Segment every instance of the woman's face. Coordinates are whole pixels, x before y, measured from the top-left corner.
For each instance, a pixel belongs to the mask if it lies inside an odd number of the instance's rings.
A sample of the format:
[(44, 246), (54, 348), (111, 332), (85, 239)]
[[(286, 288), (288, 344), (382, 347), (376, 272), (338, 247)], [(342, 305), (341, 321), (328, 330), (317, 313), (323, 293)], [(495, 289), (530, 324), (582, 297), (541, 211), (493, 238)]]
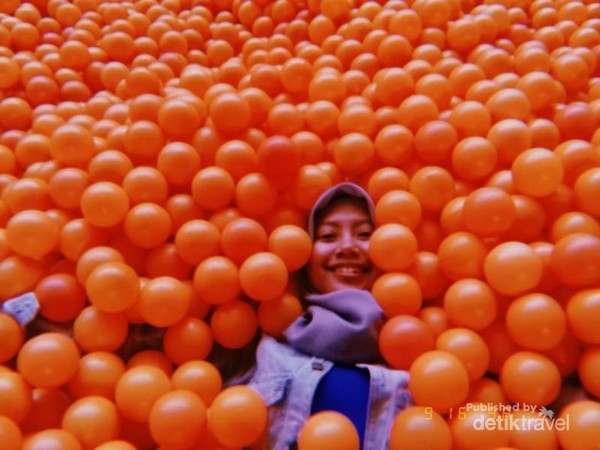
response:
[(315, 236), (311, 258), (308, 264), (308, 275), (315, 289), (321, 293), (327, 293), (347, 288), (370, 289), (375, 277), (375, 269), (368, 255), (369, 240), (374, 228), (364, 204), (361, 200), (345, 198), (331, 203), (325, 212), (321, 213), (320, 220), (316, 223)]

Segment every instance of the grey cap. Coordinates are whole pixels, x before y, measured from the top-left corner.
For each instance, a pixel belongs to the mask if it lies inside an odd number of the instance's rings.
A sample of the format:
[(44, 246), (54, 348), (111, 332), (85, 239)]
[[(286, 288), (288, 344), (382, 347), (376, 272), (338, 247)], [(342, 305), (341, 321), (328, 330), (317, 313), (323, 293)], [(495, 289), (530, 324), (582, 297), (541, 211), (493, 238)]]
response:
[(374, 225), (376, 224), (375, 215), (375, 206), (370, 196), (363, 188), (356, 184), (351, 182), (343, 182), (326, 190), (317, 200), (310, 213), (308, 221), (308, 232), (311, 240), (314, 240), (314, 235), (315, 231), (314, 227), (315, 218), (317, 213), (322, 210), (332, 201), (341, 197), (353, 197), (365, 201), (371, 221)]

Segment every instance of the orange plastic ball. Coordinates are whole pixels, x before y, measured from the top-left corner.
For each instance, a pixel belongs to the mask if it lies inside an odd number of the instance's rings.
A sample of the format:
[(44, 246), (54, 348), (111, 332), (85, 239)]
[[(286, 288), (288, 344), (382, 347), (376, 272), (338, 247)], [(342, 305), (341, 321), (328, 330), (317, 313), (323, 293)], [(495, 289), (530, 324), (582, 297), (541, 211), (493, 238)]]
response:
[(434, 349), (434, 336), (430, 329), (425, 322), (418, 318), (406, 315), (397, 315), (388, 320), (382, 328), (379, 337), (379, 347), (382, 355), (389, 364), (396, 369), (405, 370), (409, 369), (411, 365), (420, 355), (425, 353)]
[(107, 352), (100, 351), (88, 353), (80, 359), (78, 369), (75, 375), (68, 384), (68, 391), (77, 399), (89, 396), (101, 396), (114, 401), (114, 391), (117, 383), (120, 378), (125, 372), (125, 364), (117, 355)]
[(465, 327), (477, 331), (483, 330), (492, 324), (497, 315), (498, 307), (496, 295), (489, 285), (480, 280), (467, 278), (456, 281), (446, 291), (444, 295), (444, 306), (449, 322), (457, 326)]
[(120, 413), (129, 420), (136, 422), (146, 422), (149, 418), (152, 407), (158, 399), (171, 390), (171, 383), (168, 376), (161, 369), (147, 365), (141, 365), (127, 370), (121, 377), (116, 385), (115, 394), (115, 402)]
[[(239, 139), (235, 139), (223, 143), (217, 150), (215, 156), (215, 165), (225, 170), (236, 182), (246, 175), (256, 172), (258, 165), (258, 157), (253, 147), (248, 143)], [(224, 180), (221, 180), (222, 176), (214, 180), (214, 174), (209, 180), (213, 182), (219, 182), (219, 185), (224, 185)]]
[[(456, 129), (450, 123), (440, 120), (430, 120), (421, 125), (416, 132), (414, 144), (416, 153), (426, 164), (438, 164), (443, 165), (447, 164), (453, 154), (460, 155), (465, 146), (457, 146), (459, 139)], [(464, 139), (460, 142), (479, 143), (483, 142), (474, 137)], [(457, 169), (458, 164), (455, 164), (453, 168)], [(472, 146), (470, 149), (475, 149), (478, 147)]]
[(564, 169), (559, 157), (552, 151), (541, 148), (528, 149), (515, 158), (512, 165), (511, 170), (516, 189), (523, 194), (535, 197), (541, 197), (550, 194), (556, 189), (563, 179)]
[(560, 303), (547, 295), (534, 293), (526, 295), (513, 300), (506, 311), (506, 325), (508, 333), (513, 341), (523, 348), (538, 351), (548, 350), (559, 344), (565, 336), (567, 325), (566, 315)]
[(76, 168), (64, 168), (57, 171), (50, 179), (48, 183), (49, 194), (56, 205), (62, 208), (69, 209), (74, 209), (79, 207), (81, 196), (83, 192), (89, 184), (90, 177), (86, 171)]
[(22, 329), (17, 322), (12, 316), (0, 312), (0, 337), (3, 343), (3, 345), (0, 351), (0, 362), (5, 363), (14, 357), (19, 351), (24, 341), (24, 334)]
[(61, 428), (61, 420), (66, 410), (73, 400), (62, 388), (36, 388), (31, 392), (32, 400), (31, 408), (26, 419), (21, 425), (21, 430), (26, 433), (35, 433), (43, 430)]
[(125, 219), (130, 204), (128, 196), (123, 188), (111, 182), (99, 182), (93, 184), (86, 188), (81, 197), (81, 208), (83, 216), (90, 224), (100, 227), (110, 227), (118, 224)]
[(106, 246), (97, 246), (89, 249), (82, 253), (80, 257), (78, 258), (76, 266), (76, 275), (79, 282), (83, 285), (85, 285), (90, 274), (96, 267), (106, 262), (119, 262), (124, 263), (125, 261), (122, 255), (114, 248)]
[(221, 375), (215, 366), (206, 361), (200, 360), (196, 360), (183, 363), (175, 370), (171, 378), (173, 389), (183, 389), (194, 393), (200, 397), (206, 406), (210, 406), (217, 395), (221, 392), (223, 383)]
[(268, 138), (260, 144), (257, 150), (258, 164), (259, 171), (278, 189), (284, 188), (290, 186), (301, 164), (301, 150), (292, 139), (282, 136), (276, 135)]
[(404, 225), (414, 231), (421, 221), (422, 215), (422, 208), (416, 196), (404, 190), (393, 190), (386, 193), (380, 197), (376, 204), (375, 213), (376, 220), (379, 225), (390, 223), (398, 223)]
[(506, 88), (498, 91), (489, 97), (485, 104), (491, 114), (493, 121), (512, 119), (524, 120), (528, 118), (531, 112), (531, 103), (528, 98), (521, 90), (514, 88)]
[(92, 134), (89, 130), (79, 125), (68, 123), (58, 127), (51, 135), (50, 146), (51, 156), (60, 162), (66, 165), (79, 167), (85, 165), (91, 159), (95, 152), (95, 145)]
[(193, 264), (197, 264), (212, 256), (216, 256), (220, 251), (220, 247), (219, 243), (220, 233), (216, 226), (204, 220), (194, 219), (186, 222), (180, 227), (175, 236), (175, 245), (177, 250), (177, 254), (186, 262)]
[(588, 289), (575, 293), (568, 301), (566, 307), (566, 314), (569, 330), (580, 340), (585, 343), (592, 344), (600, 344), (600, 333), (595, 325), (596, 319), (600, 313), (600, 290), (596, 289)]
[(597, 218), (600, 217), (600, 209), (594, 200), (599, 192), (600, 184), (600, 170), (597, 168), (591, 168), (582, 173), (576, 180), (574, 186), (574, 191), (575, 199), (579, 207), (582, 211), (592, 215)]
[(566, 406), (560, 413), (558, 418), (563, 420), (563, 424), (569, 419), (569, 425), (568, 429), (565, 427), (558, 432), (558, 437), (560, 445), (566, 450), (574, 450), (593, 443), (593, 445), (599, 441), (598, 430), (598, 425), (600, 422), (600, 405), (597, 401), (585, 400), (587, 401), (574, 402)]
[(555, 149), (555, 154), (559, 157), (564, 169), (564, 182), (570, 185), (583, 173), (588, 170), (594, 168), (598, 161), (598, 157), (594, 152), (594, 148), (593, 143), (578, 139), (566, 141), (558, 145)]
[(257, 313), (259, 325), (262, 331), (271, 335), (278, 337), (282, 335), (284, 330), (295, 320), (302, 315), (302, 306), (299, 299), (295, 296), (285, 292), (283, 295), (276, 299), (260, 303), (258, 309)]
[(441, 450), (450, 450), (452, 447), (452, 438), (449, 426), (441, 415), (427, 407), (417, 406), (412, 406), (403, 410), (395, 417), (390, 433), (389, 450), (399, 450), (405, 448), (427, 448)]
[(168, 195), (168, 184), (166, 179), (162, 172), (154, 168), (141, 166), (133, 168), (124, 174), (121, 183), (132, 205), (136, 205), (147, 202), (151, 203), (162, 204), (166, 199)]
[(31, 210), (26, 210), (17, 213), (11, 217), (6, 225), (6, 236), (9, 247), (16, 253), (24, 256), (37, 258), (44, 256), (51, 252), (58, 245), (59, 235), (59, 227), (48, 215), (41, 211)]
[(29, 383), (36, 387), (50, 388), (64, 385), (73, 377), (78, 367), (80, 352), (75, 343), (71, 338), (60, 333), (51, 332), (41, 334), (30, 339), (22, 347), (17, 358), (17, 366), (19, 371)]
[(421, 307), (423, 299), (422, 291), (416, 279), (408, 274), (398, 273), (386, 273), (377, 279), (373, 285), (371, 290), (373, 295), (388, 317), (392, 317), (403, 314), (411, 315), (417, 313)]
[(150, 432), (155, 441), (162, 446), (183, 449), (191, 448), (199, 442), (203, 435), (206, 424), (207, 409), (204, 403), (195, 393), (184, 390), (173, 390), (160, 397), (154, 404), (150, 412), (148, 421)]
[(6, 369), (0, 371), (0, 407), (0, 412), (1, 416), (6, 417), (18, 424), (22, 423), (28, 416), (33, 406), (32, 393), (32, 387), (28, 380), (20, 373)]
[(256, 313), (252, 307), (246, 302), (239, 300), (233, 300), (218, 306), (215, 310), (210, 321), (210, 327), (216, 342), (226, 348), (234, 349), (243, 347), (253, 339), (256, 333), (258, 326), (258, 321)]
[(115, 351), (124, 343), (127, 337), (128, 329), (128, 322), (125, 313), (121, 312), (114, 313), (102, 311), (93, 306), (88, 306), (80, 313), (73, 323), (73, 334), (74, 338), (80, 347), (86, 351), (90, 352), (97, 351)]
[(510, 436), (509, 431), (500, 425), (481, 429), (480, 424), (490, 423), (499, 419), (501, 424), (504, 419), (493, 412), (490, 407), (486, 411), (486, 406), (475, 403), (471, 405), (467, 404), (461, 409), (454, 410), (452, 414), (452, 418), (449, 423), (452, 435), (453, 446), (459, 449), (473, 449), (488, 446), (495, 449), (511, 449), (515, 447), (508, 447)]
[(280, 257), (273, 253), (267, 252), (259, 252), (247, 258), (242, 264), (239, 271), (240, 285), (245, 294), (251, 298), (258, 301), (266, 301), (274, 299), (282, 294), (287, 285), (288, 279), (288, 272), (285, 263)]
[(415, 259), (417, 251), (417, 241), (415, 235), (410, 229), (403, 225), (397, 224), (386, 224), (376, 229), (371, 236), (369, 250), (369, 254), (374, 264), (383, 270), (388, 271), (400, 271), (405, 269), (411, 265)]
[(135, 304), (138, 300), (140, 290), (138, 274), (129, 266), (121, 262), (105, 262), (93, 269), (87, 278), (85, 286), (90, 302), (101, 311), (110, 312), (121, 312), (126, 310)]
[(484, 263), (484, 272), (485, 278), (492, 288), (497, 292), (504, 295), (513, 296), (520, 295), (530, 291), (536, 287), (542, 279), (543, 271), (543, 262), (541, 258), (529, 245), (515, 241), (502, 243), (498, 245), (491, 250), (486, 257)]
[(117, 438), (120, 430), (120, 419), (117, 408), (113, 402), (103, 397), (95, 396), (89, 396), (75, 401), (65, 412), (62, 422), (62, 428), (76, 437), (83, 447), (89, 447), (93, 448), (106, 442)]
[(478, 102), (467, 100), (456, 105), (451, 111), (449, 119), (449, 123), (454, 126), (458, 133), (460, 138), (464, 138), (474, 136), (486, 136), (492, 125), (492, 119), (489, 110), (483, 105)]
[(84, 289), (77, 279), (71, 275), (59, 273), (47, 276), (38, 283), (34, 291), (40, 305), (40, 314), (53, 321), (62, 322), (66, 322), (74, 319), (82, 310), (86, 302), (86, 294)]
[(166, 331), (163, 338), (163, 348), (166, 355), (174, 364), (183, 364), (189, 361), (206, 359), (212, 348), (213, 342), (213, 338), (208, 324), (204, 321), (195, 317), (186, 317), (178, 322), (170, 326)]
[(149, 350), (143, 350), (136, 353), (128, 360), (126, 366), (127, 370), (143, 366), (150, 366), (158, 369), (168, 376), (171, 376), (173, 372), (173, 365), (171, 362), (163, 352), (158, 350)]
[(5, 89), (11, 87), (19, 81), (20, 69), (19, 65), (14, 61), (3, 56), (0, 60), (0, 64), (2, 68), (3, 75), (0, 81), (0, 88)]
[(259, 173), (251, 173), (242, 177), (236, 185), (234, 199), (237, 207), (241, 213), (249, 217), (261, 217), (270, 212), (274, 209), (277, 203), (278, 195), (275, 186), (263, 175)]
[(600, 392), (600, 386), (597, 375), (600, 369), (600, 353), (597, 348), (589, 348), (584, 351), (579, 360), (578, 367), (578, 374), (581, 380), (582, 384), (586, 391), (597, 397)]
[(306, 165), (301, 167), (295, 180), (292, 189), (293, 200), (296, 205), (305, 210), (310, 210), (320, 195), (332, 186), (332, 181), (328, 174), (323, 169), (316, 165)]
[(440, 211), (455, 195), (455, 185), (454, 180), (450, 172), (441, 167), (435, 166), (426, 166), (417, 170), (412, 176), (410, 181), (409, 190), (419, 201), (424, 211)]
[(212, 166), (201, 170), (195, 175), (192, 181), (191, 192), (194, 199), (200, 207), (212, 211), (221, 209), (229, 205), (233, 199), (234, 195), (235, 185), (232, 175), (223, 168)]
[(201, 167), (201, 160), (197, 151), (192, 145), (181, 142), (171, 142), (163, 147), (158, 154), (157, 163), (157, 167), (171, 185), (178, 186), (189, 186), (193, 178)]
[(492, 174), (497, 165), (498, 155), (498, 150), (489, 140), (481, 137), (469, 137), (462, 140), (453, 147), (451, 158), (452, 165), (454, 173), (466, 181), (475, 181), (483, 179)]
[(408, 176), (400, 169), (392, 167), (385, 167), (375, 171), (369, 178), (367, 185), (367, 190), (375, 203), (386, 193), (393, 190), (407, 190), (409, 183)]
[(23, 436), (21, 431), (16, 423), (11, 419), (7, 417), (0, 417), (0, 445), (4, 448), (8, 450), (13, 450), (21, 449), (23, 444)]
[[(439, 117), (439, 113), (438, 108), (435, 102), (427, 96), (418, 94), (407, 97), (401, 104), (398, 109), (399, 124), (405, 126), (413, 132), (418, 134), (419, 130)], [(453, 137), (457, 133), (452, 133)]]
[(468, 194), (463, 205), (462, 216), (463, 221), (467, 230), (484, 237), (498, 236), (505, 232), (512, 226), (515, 216), (515, 205), (510, 195), (498, 188), (492, 187), (482, 187)]
[(158, 123), (167, 136), (179, 140), (191, 137), (196, 130), (204, 123), (208, 115), (206, 106), (202, 100), (196, 98), (194, 102), (185, 101), (183, 98), (171, 98), (164, 101), (159, 108), (158, 113)]
[(139, 310), (141, 315), (146, 322), (154, 326), (162, 328), (173, 325), (183, 319), (188, 311), (192, 300), (192, 292), (187, 288), (183, 282), (175, 278), (168, 276), (161, 276), (150, 280), (141, 288), (139, 296)]
[(538, 412), (519, 410), (511, 412), (507, 420), (511, 420), (513, 416), (517, 422), (523, 424), (523, 426), (509, 430), (510, 434), (510, 441), (516, 448), (557, 448), (558, 444), (558, 438), (556, 429), (551, 428), (551, 419), (547, 418), (541, 418)]
[(566, 236), (557, 241), (551, 254), (549, 263), (553, 275), (562, 283), (568, 286), (575, 287), (593, 287), (600, 279), (600, 238), (590, 234), (584, 233), (574, 233)]
[(241, 132), (249, 126), (251, 118), (251, 111), (249, 103), (237, 93), (230, 92), (226, 92), (219, 95), (209, 103), (209, 116), (213, 122), (217, 130), (225, 134), (233, 135)]
[(74, 450), (81, 450), (82, 446), (77, 438), (70, 432), (60, 429), (48, 429), (39, 431), (25, 441), (23, 446), (23, 450), (45, 450), (49, 449)]
[(331, 0), (323, 0), (320, 5), (320, 10), (323, 15), (333, 20), (337, 20), (342, 18), (349, 13), (352, 7), (352, 2), (348, 0), (345, 0), (338, 2)]
[(342, 450), (355, 450), (359, 448), (359, 440), (358, 433), (350, 420), (345, 416), (337, 412), (331, 411), (322, 411), (310, 417), (303, 426), (298, 437), (298, 450), (315, 450), (321, 448), (330, 448), (333, 446)]
[[(267, 409), (261, 397), (257, 392), (246, 386), (234, 386), (223, 390), (214, 400), (211, 406), (208, 421), (208, 428), (222, 446), (239, 447), (250, 445), (258, 440), (267, 427)], [(232, 429), (236, 429), (236, 433), (231, 433)]]
[(305, 230), (295, 225), (282, 225), (273, 230), (268, 237), (268, 243), (267, 247), (268, 251), (281, 258), (290, 272), (296, 271), (305, 265), (309, 258), (312, 250), (312, 246), (310, 238)]
[(226, 303), (236, 298), (241, 290), (238, 267), (229, 259), (223, 256), (214, 256), (206, 259), (199, 264), (194, 274), (193, 281), (195, 291), (199, 298), (204, 301), (211, 304), (221, 304)]
[(410, 368), (410, 377), (408, 386), (416, 404), (420, 406), (427, 406), (431, 407), (440, 414), (445, 414), (462, 403), (466, 399), (469, 389), (469, 375), (461, 361), (453, 355), (444, 351), (434, 350), (422, 354), (414, 361)]
[(381, 128), (374, 139), (375, 153), (376, 157), (382, 162), (388, 165), (393, 166), (408, 162), (413, 155), (414, 134), (407, 128), (398, 124), (390, 124)]
[(172, 226), (172, 235), (178, 232), (184, 223), (194, 220), (202, 215), (200, 208), (195, 202), (191, 194), (190, 193), (174, 194), (166, 200), (165, 208), (170, 217)]
[(166, 210), (162, 207), (152, 203), (140, 203), (129, 210), (126, 215), (123, 223), (125, 235), (136, 246), (143, 249), (150, 249), (155, 248), (164, 243), (169, 237), (171, 230), (171, 220)]
[(455, 281), (466, 278), (481, 278), (483, 274), (483, 264), (488, 251), (482, 240), (474, 234), (463, 231), (458, 231), (445, 237), (439, 245), (437, 253), (441, 270), (443, 274), (451, 280)]
[(223, 254), (237, 264), (241, 264), (249, 257), (256, 253), (266, 250), (268, 239), (266, 231), (260, 223), (253, 219), (246, 217), (232, 220), (222, 229), (221, 236), (221, 247)]
[(34, 288), (37, 283), (43, 278), (46, 272), (41, 262), (30, 258), (14, 255), (10, 255), (0, 262), (0, 298), (7, 299), (24, 293)]
[(369, 137), (362, 134), (353, 132), (342, 136), (337, 142), (333, 150), (334, 154), (334, 161), (341, 171), (349, 175), (356, 175), (364, 172), (370, 168), (374, 161), (375, 151), (374, 145), (372, 141)]
[(118, 439), (120, 440), (114, 440), (108, 441), (98, 446), (95, 450), (134, 450), (137, 448), (133, 444), (127, 441)]
[(481, 378), (488, 369), (490, 358), (489, 350), (484, 340), (474, 331), (464, 328), (452, 328), (443, 332), (436, 338), (435, 349), (448, 352), (454, 355), (463, 363), (468, 373), (471, 382)]
[(449, 326), (446, 314), (443, 308), (435, 306), (429, 306), (421, 309), (418, 314), (418, 317), (426, 323), (433, 333), (436, 338), (444, 331), (449, 328)]
[(544, 406), (549, 404), (558, 396), (561, 380), (559, 371), (555, 364), (546, 357), (533, 352), (521, 351), (513, 354), (507, 358), (500, 372), (500, 383), (508, 399), (515, 402)]
[(322, 71), (315, 74), (309, 85), (309, 101), (314, 102), (321, 100), (328, 101), (336, 105), (339, 105), (346, 95), (345, 85), (343, 83), (341, 77), (338, 73)]

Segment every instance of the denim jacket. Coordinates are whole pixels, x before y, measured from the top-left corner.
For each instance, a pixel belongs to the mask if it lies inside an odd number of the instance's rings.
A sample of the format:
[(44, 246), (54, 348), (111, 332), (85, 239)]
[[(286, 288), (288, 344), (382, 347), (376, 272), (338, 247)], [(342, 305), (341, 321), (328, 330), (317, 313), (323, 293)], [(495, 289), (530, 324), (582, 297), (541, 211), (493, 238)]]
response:
[[(293, 448), (302, 427), (309, 417), (314, 394), (320, 381), (333, 365), (331, 361), (301, 353), (269, 336), (263, 336), (257, 351), (257, 365), (248, 385), (259, 393), (269, 409), (269, 431), (261, 448), (271, 450), (287, 450)], [(411, 404), (410, 395), (407, 387), (408, 375), (407, 371), (393, 370), (380, 365), (360, 364), (356, 366), (368, 369), (370, 376), (369, 409), (365, 435), (364, 450), (386, 450), (393, 421), (398, 412)]]

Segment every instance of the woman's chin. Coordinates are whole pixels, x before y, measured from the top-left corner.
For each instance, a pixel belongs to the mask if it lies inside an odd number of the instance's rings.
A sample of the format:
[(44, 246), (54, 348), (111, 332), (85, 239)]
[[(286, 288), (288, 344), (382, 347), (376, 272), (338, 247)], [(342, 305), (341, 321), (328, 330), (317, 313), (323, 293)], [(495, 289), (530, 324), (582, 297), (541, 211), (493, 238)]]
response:
[(334, 279), (331, 280), (329, 292), (346, 289), (353, 289), (370, 290), (372, 283), (372, 277), (367, 274), (362, 274), (364, 275), (350, 277), (334, 276)]

